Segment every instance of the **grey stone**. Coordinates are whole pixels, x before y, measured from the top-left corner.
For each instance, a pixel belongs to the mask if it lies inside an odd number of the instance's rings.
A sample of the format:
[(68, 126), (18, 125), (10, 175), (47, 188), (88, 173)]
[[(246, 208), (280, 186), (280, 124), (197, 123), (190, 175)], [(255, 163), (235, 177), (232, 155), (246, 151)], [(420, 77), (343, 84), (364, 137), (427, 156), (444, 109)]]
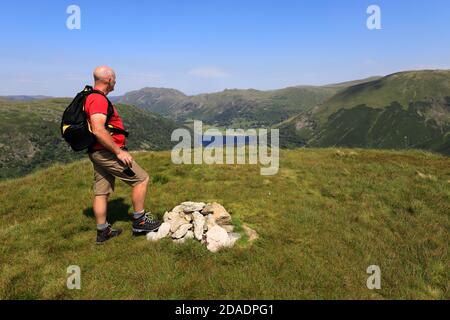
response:
[(212, 252), (216, 252), (221, 249), (221, 248), (226, 247), (229, 245), (229, 238), (228, 234), (225, 229), (217, 225), (210, 228), (206, 234), (207, 248), (207, 249)]
[(205, 224), (206, 220), (204, 216), (200, 213), (198, 211), (194, 211), (192, 215), (193, 219), (194, 233), (196, 239), (198, 240), (202, 240), (204, 229)]
[(169, 222), (171, 226), (170, 231), (173, 233), (177, 231), (181, 226), (187, 223), (187, 221), (185, 219), (178, 216), (177, 218), (167, 221)]
[(169, 235), (170, 231), (170, 224), (166, 222), (164, 223), (162, 223), (157, 232), (149, 232), (146, 236), (148, 241), (157, 241)]
[(217, 224), (220, 225), (227, 225), (231, 224), (232, 221), (231, 216), (223, 206), (218, 203), (214, 202), (206, 205), (203, 209), (201, 213), (205, 215), (206, 214), (213, 214)]
[(175, 206), (172, 210), (172, 212), (178, 213), (183, 212), (183, 207), (182, 205), (179, 205)]
[(166, 212), (163, 217), (163, 221), (165, 222), (169, 222), (169, 220), (173, 220), (179, 217), (179, 213), (174, 211), (169, 211), (171, 212)]
[(216, 221), (213, 215), (214, 214), (208, 214), (206, 217), (206, 229), (204, 230), (208, 230), (217, 225)]
[(191, 223), (193, 219), (192, 214), (185, 214), (185, 217), (184, 217), (187, 222)]
[(183, 212), (188, 213), (194, 212), (196, 211), (200, 211), (205, 207), (205, 203), (201, 202), (192, 202), (188, 201), (190, 202), (183, 202), (181, 205), (183, 209)]
[(162, 223), (157, 232), (157, 236), (160, 240), (161, 239), (168, 236), (169, 235), (171, 226), (170, 223), (165, 223), (167, 222), (163, 223)]
[(157, 232), (151, 232), (147, 233), (146, 237), (148, 241), (155, 241), (159, 240), (157, 238)]
[(225, 229), (228, 233), (230, 233), (234, 231), (234, 226), (230, 224), (231, 225), (221, 225), (221, 227)]
[(184, 237), (190, 228), (192, 228), (193, 225), (191, 224), (184, 224), (180, 226), (177, 231), (172, 234), (172, 238), (178, 239)]

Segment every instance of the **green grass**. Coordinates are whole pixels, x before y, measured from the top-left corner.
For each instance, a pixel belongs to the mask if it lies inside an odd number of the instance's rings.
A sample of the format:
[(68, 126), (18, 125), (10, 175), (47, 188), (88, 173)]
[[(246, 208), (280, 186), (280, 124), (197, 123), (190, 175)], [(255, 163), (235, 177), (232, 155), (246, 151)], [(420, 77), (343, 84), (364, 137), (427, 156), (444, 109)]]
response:
[[(243, 223), (259, 232), (260, 239), (250, 245), (244, 237), (235, 247), (212, 254), (197, 242), (175, 245), (168, 239), (155, 243), (131, 236), (129, 188), (124, 183), (118, 183), (110, 204), (110, 222), (125, 229), (124, 235), (101, 246), (94, 245), (95, 225), (91, 208), (92, 167), (87, 159), (64, 166), (58, 165), (22, 178), (0, 182), (0, 299), (108, 299), (240, 299), (322, 299), (449, 299), (449, 268), (450, 158), (417, 151), (406, 152), (359, 150), (354, 154), (345, 149), (342, 154), (333, 149), (281, 150), (280, 169), (278, 175), (271, 177), (260, 176), (258, 167), (249, 165), (179, 166), (171, 164), (169, 152), (136, 153), (135, 158), (155, 179), (149, 190), (147, 207), (159, 214), (185, 200), (218, 201), (231, 211), (233, 219), (241, 233)], [(373, 264), (379, 265), (382, 271), (381, 290), (368, 291), (366, 268)], [(81, 266), (81, 290), (67, 290), (66, 285), (68, 265)], [(417, 172), (432, 176), (423, 179)]]

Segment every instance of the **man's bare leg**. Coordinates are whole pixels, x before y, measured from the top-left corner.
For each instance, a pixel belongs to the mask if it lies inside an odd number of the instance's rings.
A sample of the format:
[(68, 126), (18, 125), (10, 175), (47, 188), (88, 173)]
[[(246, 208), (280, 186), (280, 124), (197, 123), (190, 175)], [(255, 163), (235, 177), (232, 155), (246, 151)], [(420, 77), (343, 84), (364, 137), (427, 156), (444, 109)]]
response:
[(107, 218), (107, 207), (108, 199), (109, 195), (96, 195), (95, 197), (94, 195), (93, 205), (93, 209), (97, 225), (101, 225), (106, 224)]
[(131, 196), (134, 210), (134, 212), (140, 212), (144, 210), (145, 206), (145, 201), (149, 180), (148, 176), (146, 179), (139, 184), (133, 187)]

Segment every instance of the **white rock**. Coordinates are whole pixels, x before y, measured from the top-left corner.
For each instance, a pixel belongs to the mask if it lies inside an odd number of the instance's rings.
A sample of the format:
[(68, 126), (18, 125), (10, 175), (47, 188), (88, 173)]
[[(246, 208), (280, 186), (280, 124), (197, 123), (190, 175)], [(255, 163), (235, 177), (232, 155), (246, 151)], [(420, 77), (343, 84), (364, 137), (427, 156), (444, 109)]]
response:
[(231, 225), (221, 225), (221, 227), (225, 229), (228, 233), (232, 233), (234, 230), (234, 226), (230, 224)]
[(185, 214), (185, 217), (186, 221), (190, 222), (188, 223), (192, 222), (193, 219), (192, 214)]
[(178, 216), (177, 218), (167, 221), (169, 222), (171, 226), (170, 231), (173, 233), (177, 231), (181, 226), (187, 223), (187, 221), (185, 219)]
[(189, 230), (184, 237), (177, 239), (173, 239), (173, 242), (178, 244), (182, 244), (186, 242), (188, 239), (192, 239), (194, 238), (194, 234), (193, 231)]
[(166, 223), (162, 223), (157, 232), (157, 237), (160, 239), (167, 237), (169, 235), (171, 226), (170, 223), (168, 223), (164, 222)]
[(182, 205), (178, 205), (172, 209), (172, 212), (177, 213), (183, 212), (183, 207)]
[(179, 215), (180, 217), (184, 219), (189, 223), (192, 221), (192, 215), (189, 213), (180, 212)]
[(147, 233), (146, 237), (148, 241), (155, 241), (159, 240), (157, 238), (157, 232), (151, 232)]
[(204, 229), (205, 224), (206, 220), (204, 216), (200, 213), (197, 211), (192, 214), (193, 219), (194, 233), (196, 239), (198, 240), (202, 240)]
[(168, 222), (169, 220), (173, 220), (179, 217), (179, 213), (178, 212), (170, 211), (165, 213), (163, 218), (164, 222)]
[(208, 230), (217, 225), (216, 221), (213, 215), (214, 214), (208, 214), (206, 217), (206, 226), (205, 230)]
[(204, 214), (213, 214), (217, 224), (220, 225), (230, 225), (232, 222), (231, 216), (223, 206), (218, 203), (214, 202), (206, 205), (203, 209), (201, 213)]
[(190, 213), (196, 211), (200, 211), (204, 208), (206, 204), (202, 202), (185, 202), (181, 203), (181, 205), (183, 207), (183, 211), (186, 213)]
[(180, 226), (176, 232), (172, 234), (172, 238), (178, 239), (184, 237), (190, 228), (192, 228), (193, 225), (191, 224), (184, 224)]
[(157, 232), (151, 232), (147, 233), (146, 237), (148, 241), (157, 241), (165, 237), (169, 234), (170, 230), (170, 224), (165, 222), (166, 223), (162, 223)]
[(207, 204), (200, 202), (187, 201), (175, 206), (171, 211), (164, 213), (164, 222), (160, 227), (158, 231), (147, 234), (148, 241), (156, 241), (168, 236), (172, 237), (174, 243), (183, 243), (188, 239), (196, 239), (207, 246), (207, 249), (212, 252), (216, 252), (222, 248), (233, 246), (241, 236), (239, 233), (233, 233), (234, 227), (232, 224), (231, 216), (223, 206), (216, 202)]
[(206, 234), (207, 248), (210, 252), (215, 252), (224, 247), (227, 247), (229, 244), (229, 238), (228, 234), (225, 229), (217, 225), (210, 228)]

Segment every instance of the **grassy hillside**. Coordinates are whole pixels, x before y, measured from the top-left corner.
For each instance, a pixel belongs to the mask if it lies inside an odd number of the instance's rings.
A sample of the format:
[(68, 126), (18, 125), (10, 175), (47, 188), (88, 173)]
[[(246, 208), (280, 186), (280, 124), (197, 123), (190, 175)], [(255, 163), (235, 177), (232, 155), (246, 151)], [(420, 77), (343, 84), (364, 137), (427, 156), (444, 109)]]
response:
[(167, 116), (171, 114), (171, 110), (172, 106), (176, 105), (182, 101), (189, 98), (185, 94), (179, 91), (174, 89), (156, 88), (142, 88), (144, 89), (128, 92), (123, 96), (114, 98), (118, 102), (130, 105), (133, 105), (152, 112), (158, 113), (162, 115)]
[(294, 145), (302, 145), (326, 147), (333, 146), (398, 149), (411, 148), (420, 148), (450, 155), (450, 86), (450, 71), (439, 70), (433, 71), (425, 70), (393, 74), (373, 81), (355, 85), (341, 91), (321, 105), (292, 117), (277, 125), (281, 132), (282, 139), (281, 143), (286, 146)]
[(235, 89), (228, 89), (221, 92), (188, 96), (178, 90), (161, 88), (145, 88), (127, 93), (121, 97), (115, 97), (116, 101), (137, 106), (144, 109), (163, 115), (178, 121), (194, 120), (202, 120), (210, 125), (222, 127), (248, 128), (252, 127), (271, 126), (305, 110), (309, 110), (315, 106), (324, 102), (338, 92), (352, 85), (364, 83), (378, 79), (377, 77), (321, 86), (296, 86), (277, 90), (263, 91), (252, 89), (245, 90)]
[(364, 105), (371, 108), (385, 108), (395, 101), (407, 109), (410, 104), (433, 100), (441, 101), (450, 96), (450, 70), (419, 70), (396, 73), (376, 80), (351, 86), (335, 95), (324, 104), (317, 113), (318, 119), (323, 119), (343, 108), (352, 108), (360, 105)]
[[(142, 153), (134, 155), (153, 178), (148, 197), (148, 208), (159, 214), (184, 200), (218, 201), (231, 210), (234, 222), (239, 225), (247, 224), (259, 233), (260, 239), (250, 245), (244, 237), (236, 247), (212, 254), (197, 242), (177, 245), (168, 240), (150, 244), (143, 238), (132, 238), (129, 217), (130, 210), (129, 188), (119, 182), (110, 204), (110, 221), (116, 226), (125, 228), (125, 234), (103, 246), (94, 245), (95, 233), (91, 205), (92, 165), (87, 161), (55, 166), (20, 179), (0, 182), (0, 299), (60, 298), (65, 299), (119, 298), (156, 299), (317, 299), (321, 298), (376, 299), (450, 299), (449, 258), (450, 158), (415, 151), (401, 152), (361, 150), (299, 149), (281, 151), (279, 175), (271, 177), (260, 176), (258, 167), (245, 165), (195, 166), (176, 166), (171, 164), (169, 152)], [(366, 268), (373, 264), (380, 266), (382, 273), (381, 290), (368, 291)], [(81, 269), (81, 290), (67, 290), (66, 284), (68, 265), (78, 265)]]
[(372, 76), (374, 77), (370, 77), (363, 79), (348, 81), (327, 85), (325, 86), (328, 87), (335, 87), (344, 89), (355, 85), (362, 84), (368, 82), (370, 82), (381, 79), (383, 77), (381, 76)]
[[(28, 173), (37, 168), (46, 167), (56, 161), (66, 162), (83, 157), (86, 153), (76, 153), (70, 150), (60, 135), (59, 126), (64, 109), (70, 103), (70, 99), (49, 99), (45, 100), (16, 102), (0, 100), (0, 110), (2, 115), (0, 119), (0, 179), (19, 176)], [(177, 126), (174, 122), (132, 106), (119, 105), (118, 110), (123, 118), (125, 125), (131, 132), (128, 144), (131, 149), (155, 150), (167, 149), (171, 147), (170, 137), (171, 133)]]
[(226, 90), (222, 92), (192, 96), (187, 96), (174, 89), (148, 88), (131, 92), (117, 99), (121, 102), (138, 106), (147, 110), (158, 113), (178, 121), (183, 121), (195, 119), (204, 121), (211, 125), (243, 128), (263, 126), (269, 126), (283, 120), (292, 115), (321, 103), (337, 92), (339, 88), (334, 86), (324, 87), (303, 86), (271, 91), (245, 90)]
[[(320, 131), (315, 138), (310, 141), (310, 146), (332, 146), (334, 145), (352, 147), (383, 148), (387, 149), (392, 148), (421, 148), (450, 154), (450, 149), (445, 150), (444, 146), (450, 142), (450, 122), (441, 126), (432, 120), (427, 121), (420, 113), (414, 104), (406, 111), (400, 104), (394, 103), (386, 108), (370, 108), (363, 106), (356, 107), (351, 109), (342, 109), (338, 112), (330, 117), (328, 121), (320, 128)], [(440, 138), (443, 144), (432, 144)], [(450, 105), (448, 105), (449, 109), (450, 116)]]

